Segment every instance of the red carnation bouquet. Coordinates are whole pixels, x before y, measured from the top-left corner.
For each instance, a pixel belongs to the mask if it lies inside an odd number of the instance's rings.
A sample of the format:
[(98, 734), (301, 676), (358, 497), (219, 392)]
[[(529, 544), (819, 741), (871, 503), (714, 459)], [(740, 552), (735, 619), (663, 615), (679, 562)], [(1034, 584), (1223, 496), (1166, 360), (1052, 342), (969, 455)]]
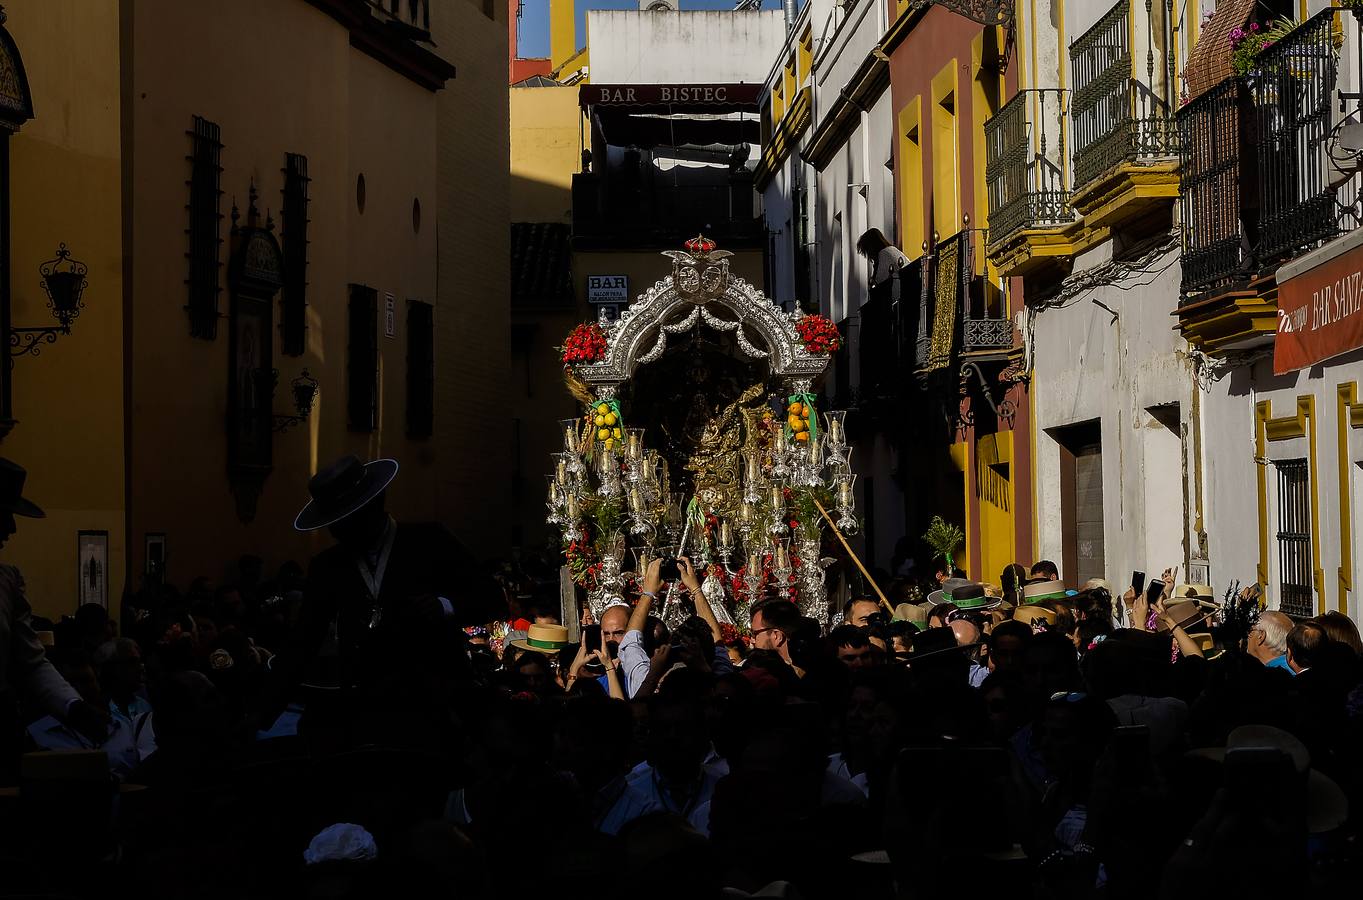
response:
[(564, 365), (580, 363), (595, 363), (605, 358), (608, 346), (605, 334), (598, 323), (579, 324), (568, 336), (561, 348)]
[(813, 353), (833, 353), (841, 347), (841, 337), (836, 325), (826, 317), (814, 313), (802, 317), (795, 323), (795, 327), (807, 351)]

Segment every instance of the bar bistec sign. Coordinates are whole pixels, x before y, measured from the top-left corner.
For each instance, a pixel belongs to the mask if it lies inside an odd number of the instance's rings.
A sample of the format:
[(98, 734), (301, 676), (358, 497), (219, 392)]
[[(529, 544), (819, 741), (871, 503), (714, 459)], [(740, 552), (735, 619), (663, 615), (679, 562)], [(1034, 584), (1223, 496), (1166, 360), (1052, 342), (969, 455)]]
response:
[(1284, 374), (1311, 366), (1363, 346), (1363, 248), (1356, 248), (1279, 284), (1278, 297), (1278, 325), (1274, 356), (1274, 374)]
[(729, 84), (584, 84), (580, 89), (580, 102), (585, 106), (599, 105), (628, 106), (660, 106), (664, 105), (738, 107), (756, 104), (762, 86), (758, 84), (735, 83)]

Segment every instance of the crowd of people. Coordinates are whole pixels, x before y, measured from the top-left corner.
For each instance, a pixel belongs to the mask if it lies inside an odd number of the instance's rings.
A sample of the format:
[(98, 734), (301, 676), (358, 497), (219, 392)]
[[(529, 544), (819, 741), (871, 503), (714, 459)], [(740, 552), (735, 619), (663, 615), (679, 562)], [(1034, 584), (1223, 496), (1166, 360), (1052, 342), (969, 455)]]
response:
[[(16, 570), (0, 566), (5, 682), (21, 715), (5, 733), (0, 896), (307, 897), (594, 895), (625, 891), (655, 898), (792, 897), (932, 898), (966, 894), (1059, 898), (1316, 896), (1348, 889), (1362, 874), (1357, 811), (1363, 780), (1363, 642), (1353, 621), (1336, 611), (1302, 622), (1269, 608), (1255, 587), (1217, 597), (1208, 586), (1180, 584), (1173, 569), (1147, 587), (1066, 583), (1054, 563), (1008, 567), (997, 590), (943, 570), (926, 585), (892, 577), (850, 600), (826, 627), (783, 598), (760, 601), (738, 628), (721, 621), (701, 590), (704, 574), (682, 557), (671, 581), (657, 559), (640, 574), (638, 599), (565, 623), (557, 587), (479, 568), (443, 530), (397, 523), (383, 503), (397, 464), (346, 459), (318, 474), (297, 528), (330, 530), (337, 544), (304, 568), (286, 563), (269, 579), (260, 560), (244, 558), (231, 585), (147, 586), (113, 620), (98, 606), (53, 624), (31, 617)], [(682, 604), (681, 619), (659, 617), (665, 600)], [(5, 516), (32, 514), (0, 496)]]

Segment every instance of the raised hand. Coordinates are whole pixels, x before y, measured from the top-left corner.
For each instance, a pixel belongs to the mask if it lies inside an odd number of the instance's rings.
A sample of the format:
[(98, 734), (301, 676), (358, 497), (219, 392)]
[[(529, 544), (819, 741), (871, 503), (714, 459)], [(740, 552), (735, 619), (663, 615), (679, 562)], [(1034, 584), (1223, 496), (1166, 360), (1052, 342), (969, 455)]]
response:
[(1144, 631), (1149, 629), (1147, 625), (1150, 608), (1147, 596), (1143, 592), (1135, 596), (1131, 604), (1131, 628)]
[(689, 591), (700, 591), (701, 583), (693, 565), (687, 557), (682, 556), (677, 558), (678, 565), (681, 575), (682, 582)]
[(1178, 565), (1165, 570), (1162, 576), (1162, 581), (1164, 585), (1161, 595), (1162, 599), (1172, 598), (1178, 570)]
[(652, 594), (657, 595), (662, 587), (662, 581), (660, 573), (662, 562), (661, 557), (651, 560), (648, 564), (643, 578), (642, 587), (642, 591)]
[(655, 649), (650, 659), (650, 670), (649, 677), (655, 681), (662, 675), (668, 665), (671, 649), (670, 644), (662, 644)]

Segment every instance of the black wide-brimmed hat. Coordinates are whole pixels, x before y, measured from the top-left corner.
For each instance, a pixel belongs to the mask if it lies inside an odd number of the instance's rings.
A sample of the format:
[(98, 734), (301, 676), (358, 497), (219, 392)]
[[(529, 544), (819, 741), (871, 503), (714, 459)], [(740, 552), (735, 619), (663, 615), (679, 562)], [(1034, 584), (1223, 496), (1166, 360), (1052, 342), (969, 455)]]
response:
[(22, 496), (27, 474), (23, 467), (6, 459), (0, 458), (0, 509), (16, 515), (31, 518), (45, 518), (45, 512), (31, 501)]
[(386, 489), (398, 472), (399, 466), (396, 460), (384, 458), (363, 464), (352, 454), (319, 471), (309, 482), (309, 489), (312, 499), (299, 513), (294, 524), (296, 530), (305, 532), (320, 529), (336, 523), (362, 508)]

